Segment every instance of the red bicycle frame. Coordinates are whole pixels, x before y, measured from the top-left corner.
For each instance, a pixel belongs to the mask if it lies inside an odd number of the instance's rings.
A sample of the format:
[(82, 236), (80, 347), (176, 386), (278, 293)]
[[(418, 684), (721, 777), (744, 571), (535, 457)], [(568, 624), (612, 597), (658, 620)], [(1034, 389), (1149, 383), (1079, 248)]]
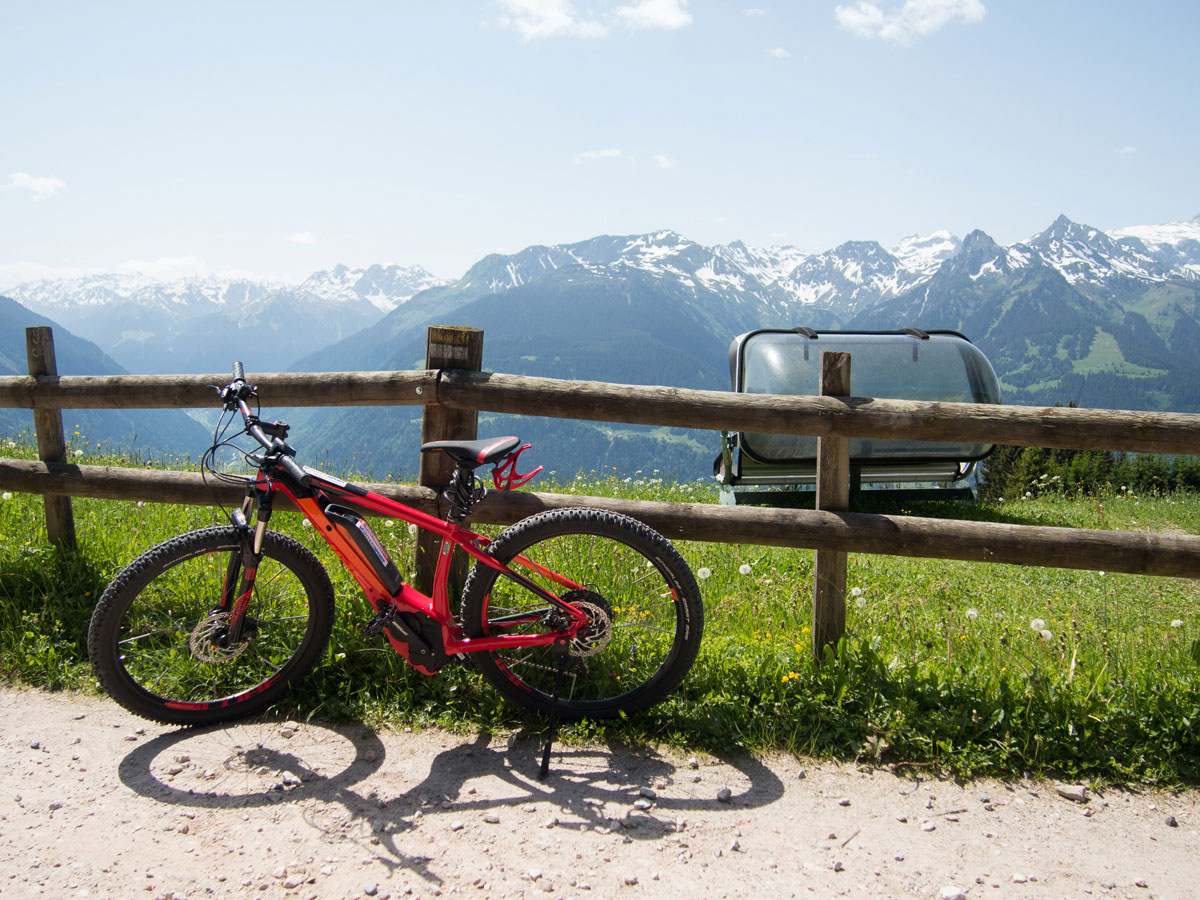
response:
[[(454, 522), (442, 520), (371, 491), (308, 467), (303, 467), (310, 480), (308, 491), (298, 492), (282, 481), (270, 478), (260, 470), (255, 485), (256, 491), (277, 492), (291, 500), (338, 556), (377, 612), (392, 608), (426, 614), (440, 624), (445, 655), (549, 645), (564, 639), (570, 640), (588, 621), (585, 613), (492, 557), (485, 551), (491, 539), (471, 531)], [(451, 611), (447, 587), (454, 548), (459, 548), (474, 560), (515, 581), (569, 615), (573, 623), (564, 631), (466, 637)], [(404, 582), (396, 594), (390, 592), (358, 546), (344, 536), (325, 514), (322, 500), (335, 498), (393, 519), (400, 520), (441, 536), (441, 543), (435, 570), (432, 598)], [(520, 554), (513, 562), (571, 591), (584, 586)], [(419, 670), (432, 674), (410, 658), (406, 644), (384, 629), (394, 648)], [(535, 622), (542, 617), (538, 610), (503, 620), (513, 625)], [(243, 578), (253, 579), (253, 572), (246, 571)], [(266, 524), (260, 520), (257, 528), (262, 531)], [(244, 579), (241, 593), (247, 593)]]

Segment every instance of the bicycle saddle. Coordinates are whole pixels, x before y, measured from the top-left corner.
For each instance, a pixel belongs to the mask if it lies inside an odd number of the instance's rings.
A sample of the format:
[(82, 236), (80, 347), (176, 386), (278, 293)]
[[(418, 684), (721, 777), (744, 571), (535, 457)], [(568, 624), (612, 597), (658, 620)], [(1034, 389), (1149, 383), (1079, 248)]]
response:
[(436, 441), (424, 443), (420, 448), (421, 452), (444, 452), (451, 456), (459, 465), (473, 469), (479, 466), (498, 463), (511, 454), (520, 444), (520, 438), (513, 436), (467, 441)]

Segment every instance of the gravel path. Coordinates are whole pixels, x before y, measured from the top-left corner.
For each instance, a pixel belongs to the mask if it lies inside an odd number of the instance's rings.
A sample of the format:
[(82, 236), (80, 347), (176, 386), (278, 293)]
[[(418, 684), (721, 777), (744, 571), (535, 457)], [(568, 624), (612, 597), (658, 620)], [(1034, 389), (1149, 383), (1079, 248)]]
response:
[(0, 897), (109, 898), (423, 898), (453, 895), (487, 898), (912, 897), (931, 898), (1196, 897), (1200, 889), (1199, 794), (1107, 792), (1069, 800), (1053, 784), (977, 782), (964, 785), (781, 757), (771, 759), (691, 757), (650, 748), (558, 747), (547, 782), (537, 780), (537, 736), (457, 736), (434, 731), (372, 735), (362, 729), (258, 720), (222, 729), (176, 731), (134, 718), (109, 701), (71, 694), (0, 689), (0, 772), (9, 773), (0, 793)]

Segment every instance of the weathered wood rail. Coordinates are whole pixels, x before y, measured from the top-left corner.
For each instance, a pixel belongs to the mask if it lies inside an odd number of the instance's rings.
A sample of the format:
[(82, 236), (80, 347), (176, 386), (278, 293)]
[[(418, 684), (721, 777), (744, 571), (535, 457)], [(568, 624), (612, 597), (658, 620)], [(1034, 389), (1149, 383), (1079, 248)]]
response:
[[(953, 559), (1193, 578), (1200, 576), (1200, 537), (955, 521), (846, 512), (842, 483), (848, 476), (840, 458), (848, 437), (876, 437), (1181, 454), (1200, 454), (1200, 415), (907, 401), (836, 396), (845, 388), (831, 382), (832, 396), (807, 397), (745, 394), (549, 379), (446, 368), (408, 372), (253, 374), (264, 407), (339, 405), (424, 405), (428, 411), (465, 410), (468, 416), (446, 417), (465, 429), (478, 411), (717, 430), (814, 435), (832, 439), (822, 453), (826, 488), (816, 511), (664, 503), (533, 493), (493, 494), (478, 508), (478, 521), (506, 525), (539, 510), (574, 505), (602, 506), (632, 515), (674, 539), (800, 547), (834, 554), (832, 567), (822, 566), (814, 587), (814, 653), (842, 634), (845, 555), (850, 552)], [(213, 386), (227, 382), (228, 374), (159, 376), (59, 376), (46, 374), (0, 378), (0, 405), (46, 411), (74, 408), (208, 408), (214, 404)], [(72, 496), (196, 504), (237, 504), (242, 494), (237, 488), (203, 482), (200, 474), (72, 465), (58, 459), (0, 461), (0, 488), (59, 497)], [(440, 506), (435, 478), (425, 486), (370, 485), (378, 492), (433, 513)], [(457, 339), (446, 336), (444, 345), (453, 348)]]

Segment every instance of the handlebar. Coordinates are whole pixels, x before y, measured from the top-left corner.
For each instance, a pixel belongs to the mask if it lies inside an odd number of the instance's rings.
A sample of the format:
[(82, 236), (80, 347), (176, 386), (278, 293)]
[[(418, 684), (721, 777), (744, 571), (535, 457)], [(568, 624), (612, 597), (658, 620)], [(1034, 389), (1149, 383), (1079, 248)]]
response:
[[(280, 437), (274, 434), (268, 435), (256, 414), (249, 407), (245, 399), (256, 396), (256, 388), (246, 382), (243, 364), (238, 360), (232, 365), (233, 381), (220, 393), (226, 408), (240, 412), (245, 425), (245, 431), (269, 454), (273, 457), (272, 461), (285, 471), (294, 481), (307, 488), (311, 483), (311, 477), (293, 459), (295, 450)], [(286, 423), (268, 423), (268, 427), (285, 435), (287, 431)]]

